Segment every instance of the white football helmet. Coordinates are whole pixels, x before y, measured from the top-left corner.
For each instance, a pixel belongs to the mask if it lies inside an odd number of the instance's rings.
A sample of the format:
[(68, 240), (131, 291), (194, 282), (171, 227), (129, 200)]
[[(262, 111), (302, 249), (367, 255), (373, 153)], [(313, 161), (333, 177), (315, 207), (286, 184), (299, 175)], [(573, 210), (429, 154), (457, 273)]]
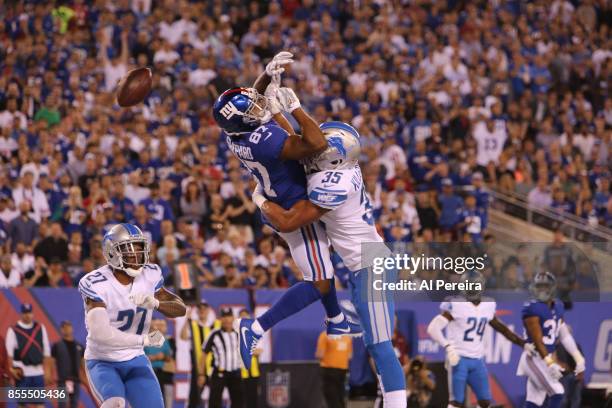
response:
[(308, 174), (326, 170), (339, 170), (351, 168), (358, 164), (358, 160), (360, 153), (360, 137), (358, 132), (351, 126), (345, 123), (337, 121), (322, 123), (320, 127), (326, 138), (328, 143), (328, 148), (317, 156), (304, 160), (303, 163)]
[(133, 277), (137, 276), (141, 273), (143, 268), (149, 261), (150, 244), (147, 238), (137, 226), (127, 223), (114, 225), (105, 235), (102, 244), (103, 254), (108, 264), (113, 268), (121, 270)]

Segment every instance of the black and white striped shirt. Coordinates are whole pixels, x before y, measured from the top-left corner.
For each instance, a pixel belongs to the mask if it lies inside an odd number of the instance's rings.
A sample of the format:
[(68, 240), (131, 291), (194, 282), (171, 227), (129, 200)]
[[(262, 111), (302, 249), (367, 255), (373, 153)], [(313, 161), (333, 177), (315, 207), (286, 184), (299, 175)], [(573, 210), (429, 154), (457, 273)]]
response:
[(225, 372), (239, 371), (241, 369), (239, 349), (239, 337), (237, 331), (225, 331), (219, 328), (212, 331), (203, 346), (204, 353), (212, 353), (213, 359), (212, 363), (213, 371), (213, 375)]

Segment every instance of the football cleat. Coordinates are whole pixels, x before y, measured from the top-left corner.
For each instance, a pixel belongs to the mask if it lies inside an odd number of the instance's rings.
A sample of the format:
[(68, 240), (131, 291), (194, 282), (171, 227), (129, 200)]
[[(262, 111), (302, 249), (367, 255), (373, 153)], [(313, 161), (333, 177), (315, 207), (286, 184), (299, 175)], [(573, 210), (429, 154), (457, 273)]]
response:
[(239, 333), (240, 350), (240, 354), (244, 367), (249, 371), (251, 367), (252, 357), (258, 343), (262, 336), (257, 334), (251, 329), (254, 319), (239, 319), (234, 322), (234, 329)]
[(338, 323), (333, 323), (327, 319), (326, 322), (327, 328), (326, 332), (328, 337), (334, 339), (339, 338), (343, 336), (356, 337), (361, 337), (363, 333), (362, 329), (360, 325), (350, 321), (345, 316), (342, 322)]

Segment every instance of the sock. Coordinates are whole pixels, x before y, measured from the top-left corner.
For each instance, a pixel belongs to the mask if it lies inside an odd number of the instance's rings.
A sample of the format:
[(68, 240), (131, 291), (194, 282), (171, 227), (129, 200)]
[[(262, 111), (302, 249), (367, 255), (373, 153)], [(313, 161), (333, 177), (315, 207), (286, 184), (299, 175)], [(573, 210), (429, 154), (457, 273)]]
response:
[(327, 294), (322, 296), (321, 301), (325, 309), (327, 318), (333, 323), (338, 323), (343, 322), (344, 316), (341, 310), (338, 302), (335, 284), (335, 279), (332, 278), (330, 281), (330, 289)]
[(549, 405), (548, 403), (549, 408), (558, 408), (562, 405), (561, 404), (563, 398), (563, 394), (556, 394), (554, 395), (549, 397)]
[(257, 319), (264, 332), (268, 330), (282, 320), (296, 313), (321, 298), (321, 294), (315, 286), (310, 282), (300, 282), (290, 287), (283, 295), (270, 309)]
[(383, 395), (383, 404), (385, 408), (405, 408), (407, 405), (407, 397), (406, 390), (397, 390), (390, 392), (385, 392)]

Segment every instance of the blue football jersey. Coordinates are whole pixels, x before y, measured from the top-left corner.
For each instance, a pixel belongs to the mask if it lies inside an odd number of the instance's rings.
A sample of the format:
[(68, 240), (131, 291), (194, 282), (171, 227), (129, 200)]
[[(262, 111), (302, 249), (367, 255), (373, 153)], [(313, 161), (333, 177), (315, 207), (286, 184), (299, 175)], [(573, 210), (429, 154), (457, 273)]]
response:
[(274, 121), (270, 121), (249, 133), (231, 136), (227, 135), (226, 140), (228, 147), (233, 153), (250, 171), (256, 177), (263, 188), (266, 198), (286, 209), (291, 208), (297, 201), (307, 199), (306, 186), (306, 178), (304, 168), (299, 162), (291, 160), (282, 160), (280, 156), (285, 142), (290, 135)]
[[(523, 319), (534, 316), (538, 316), (543, 338), (543, 342), (548, 352), (551, 353), (555, 350), (559, 335), (559, 330), (563, 321), (564, 309), (562, 302), (555, 300), (551, 308), (546, 302), (532, 300), (525, 303), (522, 310), (522, 317)], [(532, 341), (527, 332), (527, 342), (534, 342)]]

